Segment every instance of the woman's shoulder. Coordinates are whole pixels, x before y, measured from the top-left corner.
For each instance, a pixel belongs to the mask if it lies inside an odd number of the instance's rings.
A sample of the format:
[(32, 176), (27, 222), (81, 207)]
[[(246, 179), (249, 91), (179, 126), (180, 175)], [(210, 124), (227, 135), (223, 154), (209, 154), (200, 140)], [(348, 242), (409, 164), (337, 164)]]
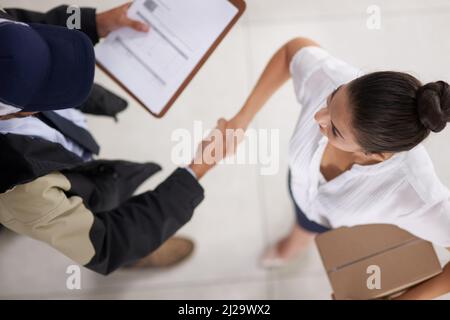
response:
[(333, 82), (337, 86), (350, 81), (364, 74), (362, 70), (348, 62), (332, 54), (324, 48), (317, 46), (306, 46), (308, 47), (301, 48), (293, 57), (290, 63), (290, 71), (294, 78), (306, 79), (312, 76), (317, 71), (322, 71), (320, 75), (322, 77), (327, 78)]
[(337, 87), (341, 85), (349, 82), (363, 74), (361, 70), (347, 62), (331, 54), (322, 47), (314, 46), (308, 46), (299, 50), (293, 57), (290, 63), (290, 72), (293, 80), (295, 92), (299, 103), (307, 106), (310, 104), (315, 105)]
[(406, 183), (415, 190), (418, 196), (427, 204), (448, 198), (450, 195), (450, 191), (441, 181), (437, 174), (433, 163), (425, 147), (421, 144), (409, 151), (405, 152), (404, 158), (401, 164), (402, 170), (402, 174), (404, 175)]

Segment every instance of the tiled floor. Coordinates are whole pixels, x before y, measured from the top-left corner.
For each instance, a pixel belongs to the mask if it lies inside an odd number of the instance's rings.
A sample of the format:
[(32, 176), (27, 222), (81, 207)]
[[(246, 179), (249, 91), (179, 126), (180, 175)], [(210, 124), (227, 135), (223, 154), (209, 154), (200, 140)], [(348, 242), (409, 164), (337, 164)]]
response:
[[(314, 246), (293, 265), (283, 270), (267, 271), (258, 267), (258, 258), (265, 246), (286, 233), (294, 219), (286, 188), (287, 146), (299, 109), (295, 102), (291, 87), (287, 85), (269, 103), (256, 119), (254, 128), (279, 128), (281, 139), (280, 172), (273, 176), (261, 176), (256, 165), (228, 165), (219, 167), (209, 174), (202, 183), (206, 190), (206, 199), (197, 210), (194, 219), (179, 232), (194, 238), (198, 244), (194, 258), (179, 268), (163, 272), (136, 272), (120, 271), (107, 278), (82, 270), (82, 291), (70, 291), (66, 289), (66, 269), (71, 262), (46, 246), (26, 238), (3, 232), (0, 236), (0, 298), (59, 298), (212, 299), (329, 299), (331, 290)], [(172, 146), (171, 133), (176, 128), (192, 129), (194, 120), (202, 120), (206, 126), (213, 126), (220, 116), (230, 117), (238, 110), (271, 54), (283, 43), (294, 36), (305, 35), (315, 39), (338, 56), (367, 70), (391, 69), (410, 71), (424, 80), (441, 79), (450, 81), (450, 40), (446, 32), (450, 27), (450, 3), (445, 0), (418, 0), (376, 1), (382, 11), (382, 29), (371, 31), (366, 28), (367, 8), (373, 2), (368, 0), (352, 1), (308, 0), (247, 0), (248, 11), (163, 120), (155, 120), (133, 102), (117, 124), (109, 120), (89, 117), (90, 126), (103, 147), (102, 156), (106, 158), (123, 158), (139, 161), (154, 160), (164, 165), (164, 172), (144, 185), (142, 190), (153, 187), (167, 176), (175, 166), (170, 160)], [(448, 144), (450, 133), (450, 129), (427, 141), (427, 146), (443, 182), (450, 187), (449, 150), (441, 147)], [(0, 0), (0, 5), (5, 7), (14, 6), (42, 10), (58, 5), (62, 1), (52, 0)], [(123, 0), (72, 0), (71, 3), (96, 6), (105, 9), (121, 4)], [(96, 79), (119, 93), (125, 94), (99, 71)], [(448, 261), (450, 255), (444, 250), (437, 248), (442, 262)], [(449, 294), (441, 299), (450, 299)]]

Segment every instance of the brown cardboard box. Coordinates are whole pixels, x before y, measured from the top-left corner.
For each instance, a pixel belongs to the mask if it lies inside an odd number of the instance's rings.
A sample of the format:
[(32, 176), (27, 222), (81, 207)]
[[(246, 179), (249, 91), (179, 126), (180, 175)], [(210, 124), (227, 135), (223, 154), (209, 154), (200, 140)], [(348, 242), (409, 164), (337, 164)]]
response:
[(349, 228), (345, 227), (337, 229), (316, 236), (316, 243), (331, 284), (336, 299), (373, 299), (384, 298), (431, 278), (442, 272), (441, 266), (431, 243), (418, 238), (396, 226), (384, 224), (374, 224), (370, 225), (363, 225)]

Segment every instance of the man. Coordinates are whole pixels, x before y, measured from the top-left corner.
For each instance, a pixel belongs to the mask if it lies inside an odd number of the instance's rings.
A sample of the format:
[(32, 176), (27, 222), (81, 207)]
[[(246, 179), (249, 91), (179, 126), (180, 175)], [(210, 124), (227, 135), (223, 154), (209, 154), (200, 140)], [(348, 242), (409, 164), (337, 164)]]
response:
[[(217, 152), (214, 161), (204, 161), (204, 154), (200, 152), (189, 168), (178, 168), (154, 190), (132, 197), (134, 192), (140, 184), (161, 168), (153, 163), (140, 164), (124, 161), (92, 160), (99, 151), (99, 147), (87, 128), (83, 116), (77, 108), (84, 112), (94, 77), (95, 59), (92, 45), (115, 29), (126, 26), (145, 32), (149, 27), (127, 18), (128, 4), (97, 15), (94, 9), (85, 8), (81, 9), (81, 31), (66, 29), (67, 7), (61, 6), (44, 14), (15, 9), (0, 11), (0, 146), (2, 153), (0, 160), (0, 223), (9, 229), (47, 243), (76, 262), (94, 271), (105, 275), (123, 266), (166, 266), (175, 264), (189, 256), (193, 248), (191, 240), (172, 237), (174, 233), (190, 219), (194, 210), (204, 198), (203, 190), (198, 180), (220, 160), (222, 152)], [(222, 148), (218, 138), (202, 144)], [(221, 119), (219, 129), (223, 133), (226, 123)], [(100, 114), (109, 114), (106, 105)]]

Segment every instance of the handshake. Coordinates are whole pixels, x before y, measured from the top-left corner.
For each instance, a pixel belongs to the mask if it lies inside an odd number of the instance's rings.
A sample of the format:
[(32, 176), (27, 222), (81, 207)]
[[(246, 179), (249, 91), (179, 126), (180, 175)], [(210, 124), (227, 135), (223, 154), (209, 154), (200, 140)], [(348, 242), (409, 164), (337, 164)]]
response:
[(247, 127), (247, 123), (242, 120), (239, 116), (237, 116), (228, 121), (222, 118), (218, 120), (217, 125), (205, 139), (199, 145), (193, 160), (189, 166), (199, 179), (207, 172), (222, 160), (235, 154), (238, 146), (244, 139), (245, 135), (245, 131)]

